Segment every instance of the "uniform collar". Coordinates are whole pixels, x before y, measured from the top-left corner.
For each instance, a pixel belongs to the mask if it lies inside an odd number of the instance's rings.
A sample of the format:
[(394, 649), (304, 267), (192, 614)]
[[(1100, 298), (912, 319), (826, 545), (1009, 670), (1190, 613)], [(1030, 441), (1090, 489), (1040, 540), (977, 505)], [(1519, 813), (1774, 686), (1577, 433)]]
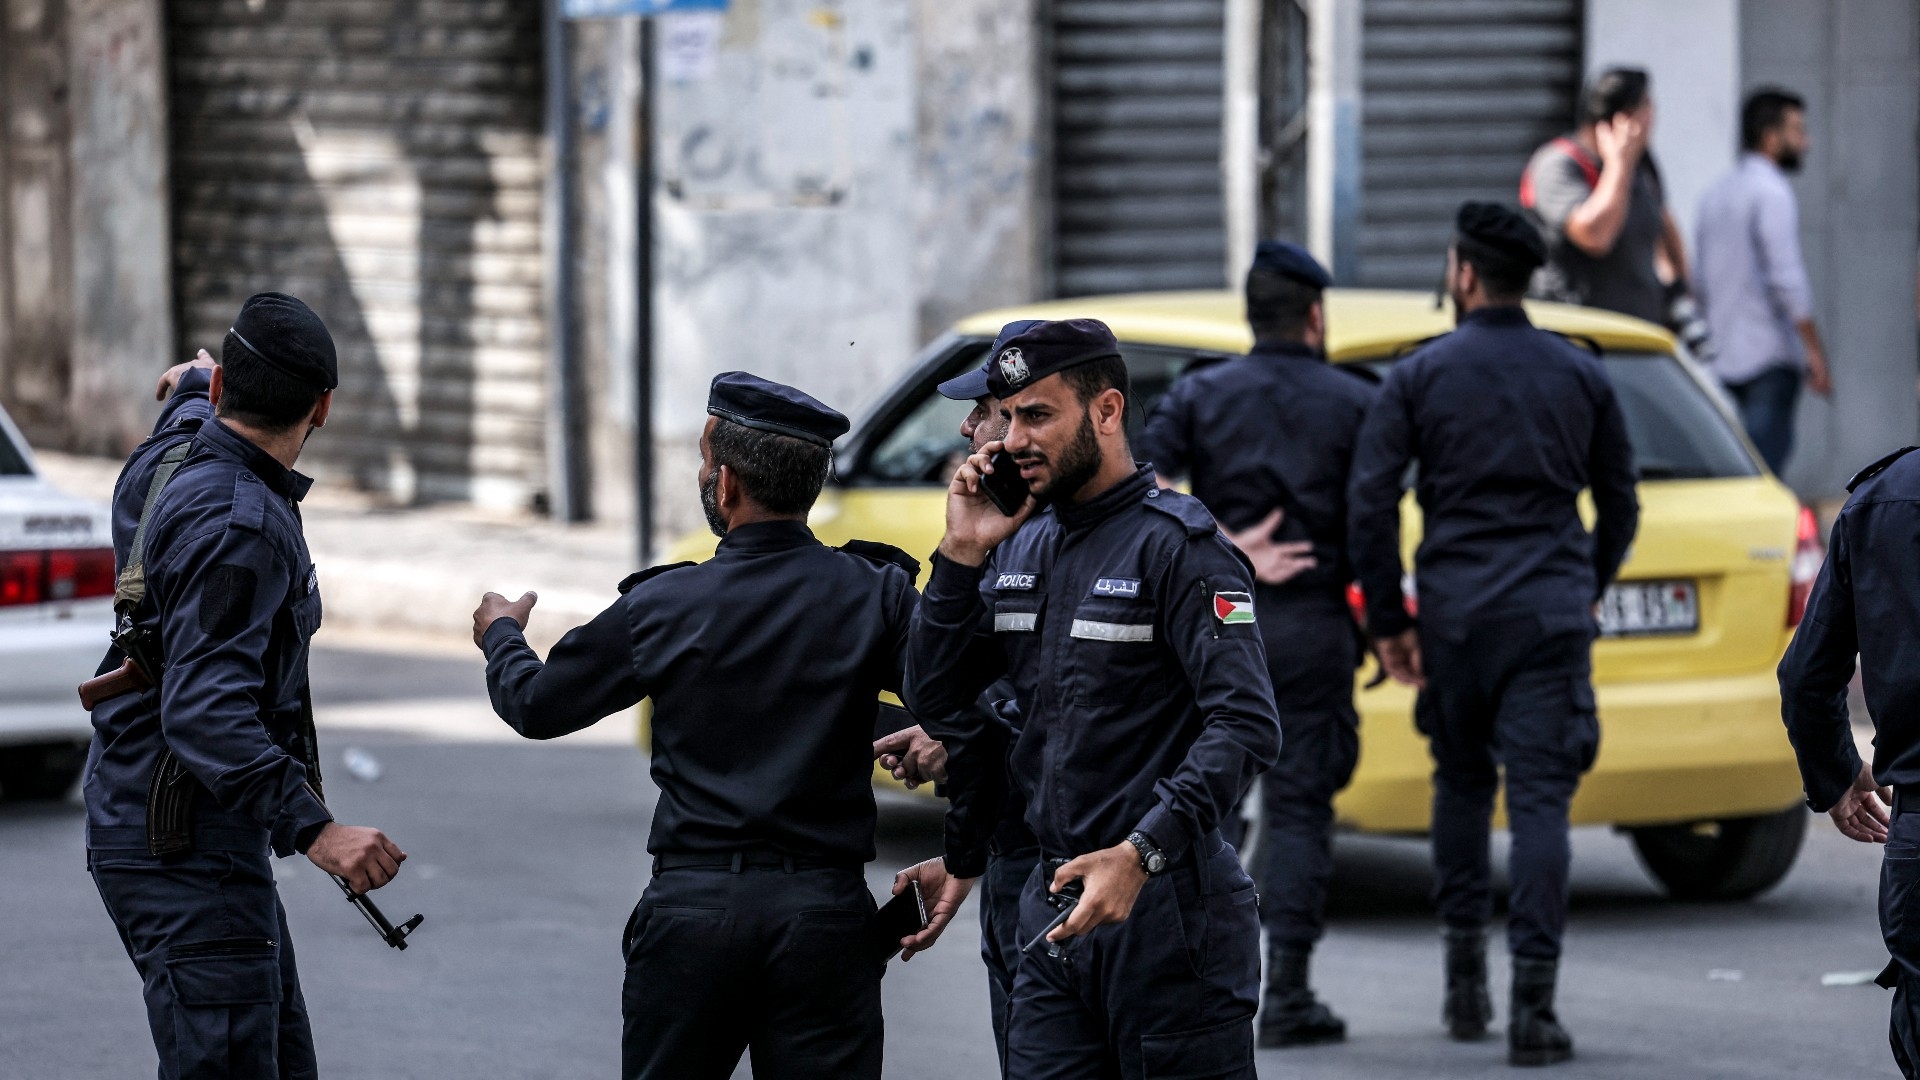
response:
[(1152, 466), (1138, 466), (1135, 473), (1088, 501), (1070, 506), (1056, 503), (1053, 508), (1057, 519), (1066, 530), (1073, 531), (1086, 528), (1099, 523), (1140, 500), (1146, 492), (1157, 487)]
[(719, 542), (717, 551), (750, 554), (780, 551), (819, 543), (805, 522), (792, 520), (770, 520), (751, 523), (731, 528)]
[(195, 441), (243, 464), (277, 494), (297, 502), (303, 499), (313, 484), (312, 478), (289, 468), (219, 419), (215, 418), (202, 426)]
[(1517, 304), (1482, 307), (1467, 313), (1460, 321), (1462, 325), (1474, 325), (1503, 327), (1520, 326), (1531, 326), (1532, 324), (1523, 307)]
[(1300, 342), (1277, 341), (1257, 344), (1248, 355), (1260, 357), (1280, 357), (1305, 359), (1323, 362), (1327, 359), (1322, 351)]

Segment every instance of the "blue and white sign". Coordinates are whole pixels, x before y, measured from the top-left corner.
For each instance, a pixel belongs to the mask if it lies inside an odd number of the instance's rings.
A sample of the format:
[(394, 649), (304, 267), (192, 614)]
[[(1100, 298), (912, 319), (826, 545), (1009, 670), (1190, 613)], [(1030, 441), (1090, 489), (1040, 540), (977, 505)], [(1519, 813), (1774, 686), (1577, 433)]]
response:
[(725, 11), (728, 7), (728, 0), (562, 0), (561, 13), (563, 18), (574, 19), (626, 16), (646, 16), (672, 12), (695, 11)]

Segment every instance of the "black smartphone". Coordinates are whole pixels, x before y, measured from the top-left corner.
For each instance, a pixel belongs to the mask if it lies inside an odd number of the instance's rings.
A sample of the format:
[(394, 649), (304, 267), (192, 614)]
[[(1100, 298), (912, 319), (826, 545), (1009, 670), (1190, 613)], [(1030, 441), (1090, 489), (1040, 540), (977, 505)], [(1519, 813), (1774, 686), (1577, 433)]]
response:
[(993, 471), (982, 477), (982, 489), (994, 506), (1008, 517), (1017, 515), (1026, 504), (1031, 495), (1026, 480), (1020, 475), (1019, 466), (1012, 454), (1004, 449), (995, 453), (989, 460)]
[(928, 918), (918, 881), (910, 881), (907, 888), (878, 909), (870, 922), (873, 949), (877, 960), (883, 965), (901, 951), (901, 940), (918, 933), (928, 926)]

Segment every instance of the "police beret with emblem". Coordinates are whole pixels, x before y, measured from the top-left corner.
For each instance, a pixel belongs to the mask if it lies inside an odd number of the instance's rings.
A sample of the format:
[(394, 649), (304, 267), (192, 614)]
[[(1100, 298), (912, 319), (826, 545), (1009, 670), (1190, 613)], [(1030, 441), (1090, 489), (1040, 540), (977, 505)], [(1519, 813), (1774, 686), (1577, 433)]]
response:
[(1257, 246), (1252, 266), (1254, 272), (1291, 278), (1316, 289), (1324, 290), (1332, 285), (1333, 278), (1318, 261), (1302, 246), (1288, 241), (1266, 240)]
[(1455, 243), (1462, 254), (1497, 263), (1518, 271), (1531, 271), (1547, 262), (1547, 248), (1538, 230), (1516, 211), (1497, 203), (1469, 201), (1462, 204), (1457, 213)]
[(834, 440), (848, 431), (851, 424), (844, 415), (797, 389), (744, 372), (726, 372), (715, 377), (711, 383), (708, 410), (709, 414), (746, 427), (801, 439), (817, 445), (831, 447)]
[(1043, 320), (1017, 320), (1005, 324), (998, 334), (987, 354), (988, 360), (986, 364), (939, 384), (936, 390), (943, 396), (952, 400), (973, 401), (989, 395), (988, 374), (993, 361), (1010, 338), (1040, 324)]
[(316, 387), (330, 390), (338, 387), (336, 345), (322, 320), (303, 302), (292, 296), (275, 292), (255, 294), (245, 302), (229, 330), (245, 352), (287, 375)]
[(1117, 340), (1105, 323), (1094, 319), (1069, 319), (1040, 322), (1009, 337), (993, 355), (988, 365), (988, 390), (996, 398), (1006, 398), (1030, 385), (1067, 368), (1120, 355)]

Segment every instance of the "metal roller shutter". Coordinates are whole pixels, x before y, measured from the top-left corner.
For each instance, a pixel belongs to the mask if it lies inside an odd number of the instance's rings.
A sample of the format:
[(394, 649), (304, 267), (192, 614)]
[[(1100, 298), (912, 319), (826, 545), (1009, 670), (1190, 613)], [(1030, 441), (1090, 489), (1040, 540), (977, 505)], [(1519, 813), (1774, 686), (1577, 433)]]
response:
[(1221, 287), (1225, 255), (1221, 167), (1224, 0), (1055, 0), (1052, 40), (1055, 222), (1055, 292), (1064, 296), (1134, 290)]
[(256, 290), (284, 290), (307, 300), (326, 319), (340, 349), (342, 383), (327, 434), (313, 444), (320, 467), (405, 499), (462, 499), (520, 505), (543, 486), (543, 266), (541, 257), (542, 109), (540, 4), (517, 0), (170, 0), (168, 10), (176, 292), (183, 354), (200, 345), (216, 350), (239, 303)]
[(1361, 227), (1358, 284), (1431, 289), (1439, 279), (1454, 212), (1463, 200), (1490, 199), (1515, 204), (1520, 173), (1536, 146), (1571, 127), (1581, 72), (1583, 0), (1364, 0)]

